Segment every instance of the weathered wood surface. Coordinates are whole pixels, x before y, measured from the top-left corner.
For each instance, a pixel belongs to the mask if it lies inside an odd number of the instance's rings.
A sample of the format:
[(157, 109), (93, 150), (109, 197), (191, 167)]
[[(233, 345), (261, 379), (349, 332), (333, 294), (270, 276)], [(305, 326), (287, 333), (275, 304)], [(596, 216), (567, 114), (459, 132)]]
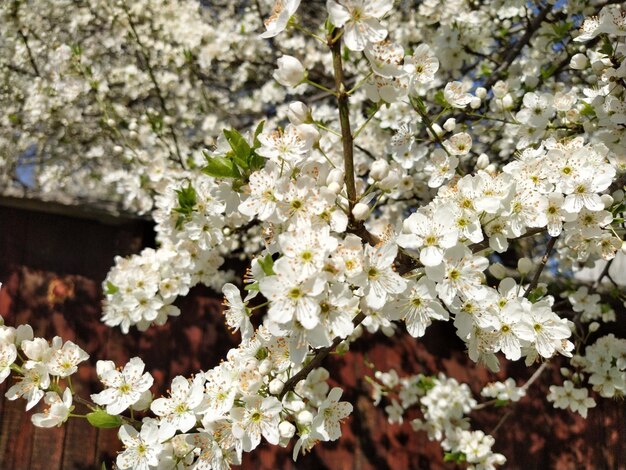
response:
[[(219, 312), (220, 300), (209, 289), (197, 288), (179, 304), (184, 314), (163, 327), (153, 328), (143, 335), (136, 332), (125, 335), (100, 324), (101, 283), (115, 256), (136, 252), (151, 241), (150, 226), (135, 220), (113, 226), (92, 221), (17, 209), (0, 207), (0, 282), (5, 283), (0, 295), (0, 313), (9, 325), (31, 323), (36, 334), (51, 338), (56, 335), (75, 341), (91, 355), (90, 365), (81, 368), (75, 383), (83, 396), (100, 391), (93, 366), (97, 358), (109, 358), (121, 364), (134, 355), (142, 356), (155, 378), (154, 393), (162, 393), (174, 376), (213, 367), (236, 342), (225, 328)], [(372, 372), (365, 366), (364, 355), (382, 371), (392, 367), (405, 373), (442, 371), (471, 385), (475, 393), (488, 381), (504, 377), (505, 370), (497, 377), (469, 362), (448, 325), (432, 325), (427, 336), (419, 341), (404, 335), (391, 339), (380, 336), (364, 338), (345, 356), (329, 358), (327, 364), (333, 381), (347, 389), (343, 396), (354, 404), (355, 412), (343, 427), (344, 435), (339, 442), (321, 444), (295, 463), (291, 459), (291, 448), (279, 449), (265, 444), (244, 459), (243, 469), (333, 469), (348, 470), (456, 468), (451, 464), (444, 464), (439, 444), (428, 442), (426, 434), (413, 432), (407, 420), (402, 426), (388, 425), (382, 410), (373, 408), (363, 376)], [(586, 420), (545, 404), (541, 381), (538, 389), (514, 408), (506, 423), (496, 434), (496, 449), (509, 458), (506, 468), (535, 469), (626, 468), (626, 412), (623, 401), (601, 400)], [(94, 430), (82, 420), (73, 420), (61, 428), (39, 429), (32, 426), (29, 413), (24, 413), (24, 400), (12, 402), (1, 399), (0, 404), (0, 469), (24, 470), (29, 469), (100, 469), (102, 461), (109, 467), (120, 447), (113, 430)], [(490, 432), (509, 407), (473, 416), (474, 427)], [(509, 368), (520, 381), (528, 377), (529, 371), (522, 366), (513, 364)], [(50, 303), (49, 292), (52, 284), (58, 303)], [(74, 293), (61, 301), (70, 286)], [(6, 383), (0, 386), (2, 395), (7, 388)], [(559, 374), (555, 369), (544, 374)]]

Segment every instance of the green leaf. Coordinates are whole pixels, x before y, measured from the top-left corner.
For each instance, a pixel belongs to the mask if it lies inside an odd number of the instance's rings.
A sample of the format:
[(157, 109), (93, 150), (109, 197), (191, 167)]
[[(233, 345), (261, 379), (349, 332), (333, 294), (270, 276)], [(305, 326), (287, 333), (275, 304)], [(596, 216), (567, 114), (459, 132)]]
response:
[(89, 423), (96, 428), (100, 428), (104, 429), (120, 427), (122, 424), (122, 420), (119, 416), (113, 415), (108, 414), (104, 409), (99, 408), (92, 412), (87, 414), (86, 417)]
[(250, 155), (248, 162), (248, 166), (251, 173), (258, 170), (263, 168), (265, 166), (266, 160), (266, 159), (258, 155), (254, 152)]
[(107, 281), (106, 285), (105, 294), (108, 295), (112, 295), (118, 292), (119, 290), (119, 288), (109, 281)]
[(592, 119), (596, 117), (596, 113), (594, 108), (590, 104), (583, 102), (583, 106), (581, 111), (580, 112), (582, 116), (588, 117)]
[(273, 267), (274, 262), (270, 254), (268, 254), (263, 258), (259, 258), (258, 261), (259, 264), (267, 276), (270, 276), (275, 274)]
[(106, 465), (103, 461), (101, 465), (101, 470), (107, 470)]
[(265, 121), (266, 120), (262, 120), (257, 126), (254, 132), (253, 147), (253, 149), (258, 149), (261, 145), (261, 144), (258, 139), (258, 137), (262, 132), (264, 127)]
[(494, 401), (494, 406), (497, 407), (501, 407), (505, 406), (509, 404), (509, 400), (496, 399), (495, 403)]
[(230, 130), (224, 129), (223, 132), (234, 154), (233, 158), (237, 164), (243, 169), (248, 169), (248, 159), (252, 151), (251, 147), (243, 136), (235, 129)]
[(187, 186), (175, 191), (177, 192), (178, 198), (178, 203), (180, 208), (187, 211), (187, 210), (191, 211), (195, 207), (197, 200), (197, 195), (195, 190), (189, 181)]
[(202, 170), (204, 173), (217, 178), (237, 178), (241, 176), (240, 173), (235, 164), (231, 159), (224, 157), (212, 157), (207, 163), (207, 164)]
[(541, 299), (546, 294), (545, 289), (540, 288), (536, 288), (529, 293), (527, 298), (531, 303), (535, 303)]
[(603, 35), (602, 38), (602, 47), (600, 48), (600, 52), (608, 56), (612, 56), (613, 54), (613, 46), (610, 40), (607, 35)]
[(448, 452), (444, 453), (444, 461), (447, 462), (454, 462), (459, 463), (464, 462), (466, 461), (466, 457), (464, 453), (460, 452), (456, 452), (452, 453), (451, 452)]
[[(444, 108), (449, 106), (449, 104), (445, 98), (443, 90), (439, 90), (435, 95), (434, 98), (435, 102)], [(424, 106), (424, 110), (425, 112), (425, 108)]]
[(432, 377), (425, 376), (421, 376), (419, 379), (418, 384), (417, 384), (419, 388), (425, 390), (423, 391), (427, 391), (435, 387), (435, 385), (434, 381)]

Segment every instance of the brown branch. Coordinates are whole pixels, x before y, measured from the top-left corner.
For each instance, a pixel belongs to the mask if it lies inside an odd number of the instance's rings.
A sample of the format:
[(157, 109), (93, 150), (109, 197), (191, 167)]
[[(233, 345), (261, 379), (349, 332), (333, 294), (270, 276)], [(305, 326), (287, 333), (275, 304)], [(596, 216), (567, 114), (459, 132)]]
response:
[(525, 297), (529, 296), (531, 292), (537, 285), (542, 272), (547, 264), (552, 251), (558, 238), (559, 237), (551, 237), (546, 246), (546, 250), (543, 256), (539, 265), (536, 270), (534, 275), (525, 293)]
[(553, 5), (549, 3), (540, 10), (538, 14), (528, 25), (524, 34), (508, 51), (500, 64), (490, 76), (485, 85), (485, 89), (491, 87), (495, 82), (499, 80), (501, 75), (513, 62), (516, 59), (523, 49), (530, 41), (535, 32), (539, 29), (549, 13), (552, 11)]
[(327, 40), (332, 54), (337, 103), (339, 111), (339, 116), (342, 138), (344, 166), (344, 180), (346, 187), (349, 209), (349, 219), (352, 224), (354, 221), (352, 210), (357, 199), (355, 178), (354, 161), (354, 153), (353, 137), (350, 124), (349, 111), (349, 97), (345, 83), (343, 70), (341, 49), (342, 43), (340, 39), (340, 30), (336, 30), (328, 35)]
[[(345, 338), (337, 337), (333, 340), (330, 346), (316, 350), (315, 355), (302, 369), (285, 382), (283, 389), (277, 398), (282, 399), (286, 394), (295, 388), (295, 387), (300, 381), (305, 379), (313, 369), (317, 368), (322, 362)], [(365, 318), (365, 314), (363, 312), (359, 312), (353, 320), (353, 323), (356, 328)]]

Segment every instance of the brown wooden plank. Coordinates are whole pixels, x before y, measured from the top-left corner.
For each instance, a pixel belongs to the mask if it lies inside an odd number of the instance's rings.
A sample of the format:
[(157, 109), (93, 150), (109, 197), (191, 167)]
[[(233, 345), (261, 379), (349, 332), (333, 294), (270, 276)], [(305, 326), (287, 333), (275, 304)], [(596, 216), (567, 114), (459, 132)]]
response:
[(97, 429), (92, 427), (85, 419), (75, 418), (69, 420), (65, 426), (66, 432), (63, 453), (62, 464), (60, 468), (67, 469), (86, 470), (92, 468), (97, 468), (97, 449), (94, 444), (97, 438)]
[(32, 426), (30, 431), (33, 435), (33, 441), (32, 452), (30, 462), (30, 470), (62, 470), (62, 466), (64, 447), (64, 441), (66, 430), (65, 426), (50, 429), (44, 428), (39, 428)]

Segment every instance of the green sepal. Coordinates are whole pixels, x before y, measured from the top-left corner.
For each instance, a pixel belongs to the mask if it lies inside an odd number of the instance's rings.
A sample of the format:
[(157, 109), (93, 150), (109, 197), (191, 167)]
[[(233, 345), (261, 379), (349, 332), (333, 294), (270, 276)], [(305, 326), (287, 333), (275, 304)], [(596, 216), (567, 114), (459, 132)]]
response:
[(268, 276), (274, 275), (275, 273), (273, 269), (273, 266), (274, 262), (270, 254), (269, 254), (262, 258), (258, 258), (257, 261), (258, 263), (261, 267), (264, 273)]

